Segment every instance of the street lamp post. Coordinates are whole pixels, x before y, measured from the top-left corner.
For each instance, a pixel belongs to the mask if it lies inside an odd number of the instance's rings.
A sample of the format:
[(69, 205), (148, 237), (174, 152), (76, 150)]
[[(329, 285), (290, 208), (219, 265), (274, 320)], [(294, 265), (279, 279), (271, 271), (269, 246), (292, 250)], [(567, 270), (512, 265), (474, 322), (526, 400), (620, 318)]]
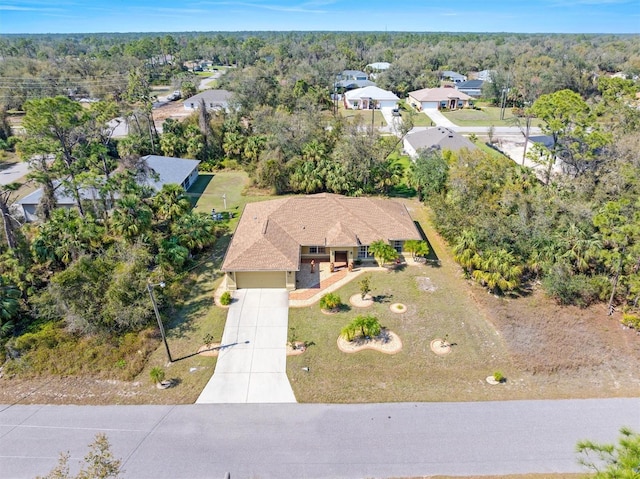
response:
[(157, 320), (161, 335), (167, 354), (169, 362), (173, 362), (172, 358), (167, 341), (165, 332), (164, 328), (159, 312), (157, 304), (153, 292), (153, 287), (158, 286), (165, 288), (165, 282), (154, 284), (148, 282), (147, 287), (153, 306), (155, 314)]

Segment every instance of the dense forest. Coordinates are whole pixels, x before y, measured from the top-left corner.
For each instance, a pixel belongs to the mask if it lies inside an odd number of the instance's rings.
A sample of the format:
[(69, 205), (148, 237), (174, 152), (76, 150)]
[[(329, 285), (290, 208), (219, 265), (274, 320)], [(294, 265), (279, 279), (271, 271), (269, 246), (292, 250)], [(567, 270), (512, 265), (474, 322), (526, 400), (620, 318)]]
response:
[[(0, 332), (12, 357), (19, 357), (43, 339), (59, 341), (62, 334), (116, 338), (142, 331), (152, 318), (145, 289), (148, 278), (162, 278), (169, 283), (184, 276), (227, 230), (205, 214), (194, 213), (183, 189), (168, 186), (158, 193), (139, 186), (139, 177), (147, 174), (139, 158), (151, 154), (200, 159), (201, 169), (238, 168), (246, 170), (256, 185), (280, 193), (334, 192), (349, 195), (415, 193), (433, 210), (435, 224), (449, 242), (466, 273), (497, 294), (519, 294), (539, 283), (560, 303), (586, 305), (600, 300), (624, 311), (627, 324), (640, 328), (640, 112), (636, 95), (640, 88), (640, 36), (598, 35), (244, 32), (226, 33), (58, 35), (0, 36), (0, 147), (30, 163), (30, 182), (43, 189), (39, 224), (23, 224), (11, 210), (18, 184), (0, 186), (4, 240), (0, 262)], [(336, 112), (331, 96), (337, 74), (346, 69), (365, 69), (370, 62), (391, 62), (391, 68), (378, 74), (375, 83), (403, 98), (409, 91), (439, 85), (442, 70), (465, 73), (491, 70), (493, 79), (483, 90), (484, 100), (495, 105), (502, 97), (520, 123), (537, 117), (554, 143), (532, 153), (548, 168), (542, 177), (504, 157), (481, 151), (459, 153), (424, 151), (408, 169), (398, 160), (401, 138), (413, 127), (409, 111), (399, 136), (385, 135), (359, 120), (347, 120)], [(233, 108), (228, 112), (208, 112), (202, 108), (184, 121), (166, 120), (159, 134), (152, 120), (153, 85), (170, 85), (186, 94), (195, 93), (198, 80), (192, 66), (202, 64), (229, 67), (216, 86), (233, 92)], [(128, 119), (129, 136), (116, 140), (108, 121), (118, 116)], [(56, 209), (57, 188), (77, 199), (76, 209)], [(94, 186), (107, 201), (83, 201), (78, 190)], [(552, 174), (550, 166), (559, 157), (566, 166), (564, 174)], [(11, 130), (10, 119), (18, 114), (22, 128)], [(82, 97), (99, 100), (83, 106)]]

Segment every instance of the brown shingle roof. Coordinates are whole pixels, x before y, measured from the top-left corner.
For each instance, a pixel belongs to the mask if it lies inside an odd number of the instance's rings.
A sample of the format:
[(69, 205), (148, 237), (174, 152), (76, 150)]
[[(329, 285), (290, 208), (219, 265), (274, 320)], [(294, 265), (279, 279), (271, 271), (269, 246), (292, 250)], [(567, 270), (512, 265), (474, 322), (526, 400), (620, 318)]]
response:
[(223, 271), (258, 271), (263, 270), (290, 271), (299, 270), (300, 260), (300, 246), (352, 247), (369, 244), (379, 239), (392, 240), (422, 239), (404, 205), (395, 201), (378, 198), (356, 198), (324, 193), (310, 196), (296, 196), (258, 203), (247, 204), (225, 257), (222, 267)]
[(410, 92), (407, 94), (420, 102), (445, 101), (449, 99), (471, 100), (473, 98), (468, 95), (453, 88), (427, 88)]

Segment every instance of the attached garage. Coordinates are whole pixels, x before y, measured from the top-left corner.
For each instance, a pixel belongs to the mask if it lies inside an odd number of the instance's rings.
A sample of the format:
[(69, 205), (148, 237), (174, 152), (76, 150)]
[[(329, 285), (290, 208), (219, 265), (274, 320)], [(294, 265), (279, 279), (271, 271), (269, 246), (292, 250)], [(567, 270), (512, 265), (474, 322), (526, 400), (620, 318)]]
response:
[(270, 271), (266, 272), (235, 272), (236, 286), (238, 289), (247, 288), (286, 288), (286, 278), (287, 272), (283, 271)]

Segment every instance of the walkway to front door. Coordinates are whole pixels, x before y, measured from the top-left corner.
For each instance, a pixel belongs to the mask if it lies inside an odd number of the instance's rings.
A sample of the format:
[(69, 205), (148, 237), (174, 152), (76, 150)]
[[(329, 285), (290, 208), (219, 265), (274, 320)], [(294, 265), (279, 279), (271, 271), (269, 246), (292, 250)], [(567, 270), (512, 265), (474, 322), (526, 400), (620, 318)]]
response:
[(286, 374), (286, 346), (288, 331), (288, 308), (289, 302), (288, 291), (284, 289), (240, 289), (233, 293), (234, 299), (229, 309), (222, 339), (223, 348), (219, 353), (214, 374), (195, 403), (274, 403), (297, 402)]

